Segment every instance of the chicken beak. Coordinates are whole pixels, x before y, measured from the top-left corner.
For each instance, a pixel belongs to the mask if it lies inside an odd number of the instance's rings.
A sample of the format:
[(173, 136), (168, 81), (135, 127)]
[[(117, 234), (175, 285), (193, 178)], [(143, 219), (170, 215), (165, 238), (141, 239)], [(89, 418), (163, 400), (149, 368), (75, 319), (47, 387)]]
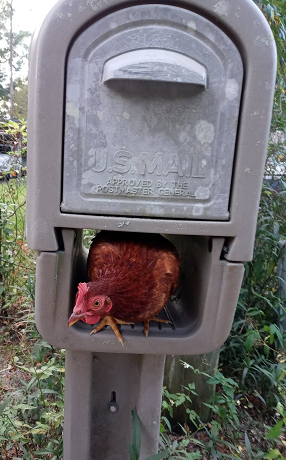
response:
[(84, 314), (75, 315), (77, 314), (73, 313), (72, 314), (69, 319), (68, 322), (68, 327), (72, 326), (74, 324), (86, 316), (85, 312)]

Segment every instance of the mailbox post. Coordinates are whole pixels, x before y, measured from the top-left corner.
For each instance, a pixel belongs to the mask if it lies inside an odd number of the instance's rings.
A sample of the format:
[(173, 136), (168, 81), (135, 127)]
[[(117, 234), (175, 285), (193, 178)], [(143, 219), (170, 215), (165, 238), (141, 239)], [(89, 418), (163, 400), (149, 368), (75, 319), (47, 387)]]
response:
[[(251, 260), (271, 115), (276, 68), (276, 56), (274, 40), (266, 20), (251, 0), (181, 0), (170, 5), (114, 0), (59, 0), (34, 35), (30, 53), (27, 235), (29, 247), (38, 251), (36, 279), (36, 324), (42, 336), (53, 345), (67, 349), (64, 444), (64, 460), (120, 460), (128, 458), (127, 442), (130, 438), (131, 410), (136, 408), (142, 423), (142, 460), (157, 451), (164, 358), (166, 354), (202, 354), (218, 348), (229, 335), (243, 275), (243, 262)], [(148, 340), (143, 336), (141, 325), (122, 327), (124, 349), (108, 329), (90, 337), (91, 326), (80, 322), (67, 329), (67, 321), (73, 307), (77, 284), (86, 280), (86, 251), (82, 243), (82, 229), (162, 233), (174, 243), (180, 255), (182, 272), (178, 296), (168, 302), (164, 313), (171, 325), (151, 326)]]

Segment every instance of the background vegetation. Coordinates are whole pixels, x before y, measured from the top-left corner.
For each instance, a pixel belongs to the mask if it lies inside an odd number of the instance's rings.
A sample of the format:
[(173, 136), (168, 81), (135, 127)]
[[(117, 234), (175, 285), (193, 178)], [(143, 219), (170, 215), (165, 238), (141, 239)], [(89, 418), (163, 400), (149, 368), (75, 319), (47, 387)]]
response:
[(31, 35), (29, 32), (21, 30), (16, 33), (14, 29), (14, 7), (13, 0), (0, 0), (0, 86), (0, 106), (1, 114), (5, 115), (9, 113), (10, 118), (17, 117), (26, 118), (27, 114), (27, 105), (25, 101), (27, 98), (27, 80), (17, 76), (22, 67), (23, 61), (27, 59), (28, 48), (25, 39)]
[[(256, 4), (261, 8), (272, 28), (278, 48), (278, 69), (272, 123), (253, 261), (245, 265), (246, 272), (235, 318), (230, 336), (221, 351), (219, 368), (215, 376), (211, 377), (200, 366), (197, 370), (190, 365), (182, 362), (189, 372), (189, 380), (180, 393), (170, 394), (168, 388), (164, 388), (161, 433), (161, 453), (152, 458), (193, 459), (229, 458), (242, 459), (286, 459), (286, 335), (285, 282), (277, 268), (285, 256), (286, 225), (285, 140), (286, 113), (285, 109), (286, 95), (285, 69), (286, 47), (286, 0), (263, 1), (257, 0)], [(25, 178), (0, 182), (0, 340), (2, 353), (0, 359), (0, 456), (3, 460), (18, 459), (62, 459), (63, 398), (64, 384), (64, 351), (54, 349), (39, 337), (34, 324), (35, 254), (28, 249), (24, 238)], [(210, 385), (217, 384), (214, 396), (205, 404), (212, 409), (212, 418), (207, 422), (201, 421), (200, 414), (187, 407), (187, 403), (195, 399), (197, 390), (193, 381), (194, 374), (204, 373)], [(0, 132), (11, 133), (14, 149), (20, 155), (26, 155), (26, 130), (24, 121), (20, 123), (1, 123)], [(11, 20), (11, 2), (1, 1), (0, 19), (5, 26), (2, 33), (6, 44), (0, 51), (0, 59), (9, 59), (10, 40), (16, 38), (8, 27)], [(180, 434), (173, 433), (171, 426), (174, 406), (185, 405), (188, 422), (179, 428)], [(10, 86), (9, 76), (0, 75), (0, 97), (4, 116), (9, 109)], [(140, 449), (138, 420), (133, 412), (133, 439), (130, 445), (130, 460), (138, 460)], [(23, 99), (12, 105), (17, 117), (25, 117), (26, 111), (25, 93), (27, 88), (26, 83), (13, 81), (13, 86), (21, 88)]]

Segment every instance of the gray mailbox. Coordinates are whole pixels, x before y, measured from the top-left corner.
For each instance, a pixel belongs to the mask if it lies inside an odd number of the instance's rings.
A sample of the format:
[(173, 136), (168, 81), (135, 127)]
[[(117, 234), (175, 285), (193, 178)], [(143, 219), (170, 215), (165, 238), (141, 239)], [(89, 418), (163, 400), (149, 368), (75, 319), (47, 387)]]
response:
[[(251, 259), (269, 130), (276, 66), (275, 46), (269, 26), (252, 0), (182, 0), (178, 5), (146, 4), (120, 0), (60, 0), (34, 35), (30, 55), (27, 232), (29, 246), (37, 251), (36, 320), (39, 331), (51, 344), (74, 351), (67, 352), (67, 375), (65, 433), (65, 460), (116, 459), (127, 458), (127, 438), (117, 428), (129, 424), (130, 408), (136, 406), (144, 427), (142, 458), (156, 451), (164, 355), (204, 353), (218, 348), (227, 337), (231, 326), (243, 275), (243, 262)], [(181, 276), (178, 295), (169, 301), (163, 314), (171, 325), (151, 326), (148, 340), (143, 336), (141, 325), (122, 327), (124, 349), (108, 329), (90, 337), (91, 326), (80, 322), (68, 330), (67, 321), (73, 307), (78, 282), (86, 281), (86, 250), (82, 244), (82, 229), (111, 230), (131, 232), (162, 233), (175, 244), (181, 259)], [(99, 445), (104, 447), (103, 451), (94, 453)]]

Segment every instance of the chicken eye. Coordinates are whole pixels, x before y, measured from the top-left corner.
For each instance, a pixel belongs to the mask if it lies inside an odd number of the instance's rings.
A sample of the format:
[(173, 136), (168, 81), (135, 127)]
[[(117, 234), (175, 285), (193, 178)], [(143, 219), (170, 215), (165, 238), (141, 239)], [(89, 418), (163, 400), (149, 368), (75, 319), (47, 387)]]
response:
[(97, 307), (100, 305), (100, 301), (98, 300), (94, 302), (94, 306)]

